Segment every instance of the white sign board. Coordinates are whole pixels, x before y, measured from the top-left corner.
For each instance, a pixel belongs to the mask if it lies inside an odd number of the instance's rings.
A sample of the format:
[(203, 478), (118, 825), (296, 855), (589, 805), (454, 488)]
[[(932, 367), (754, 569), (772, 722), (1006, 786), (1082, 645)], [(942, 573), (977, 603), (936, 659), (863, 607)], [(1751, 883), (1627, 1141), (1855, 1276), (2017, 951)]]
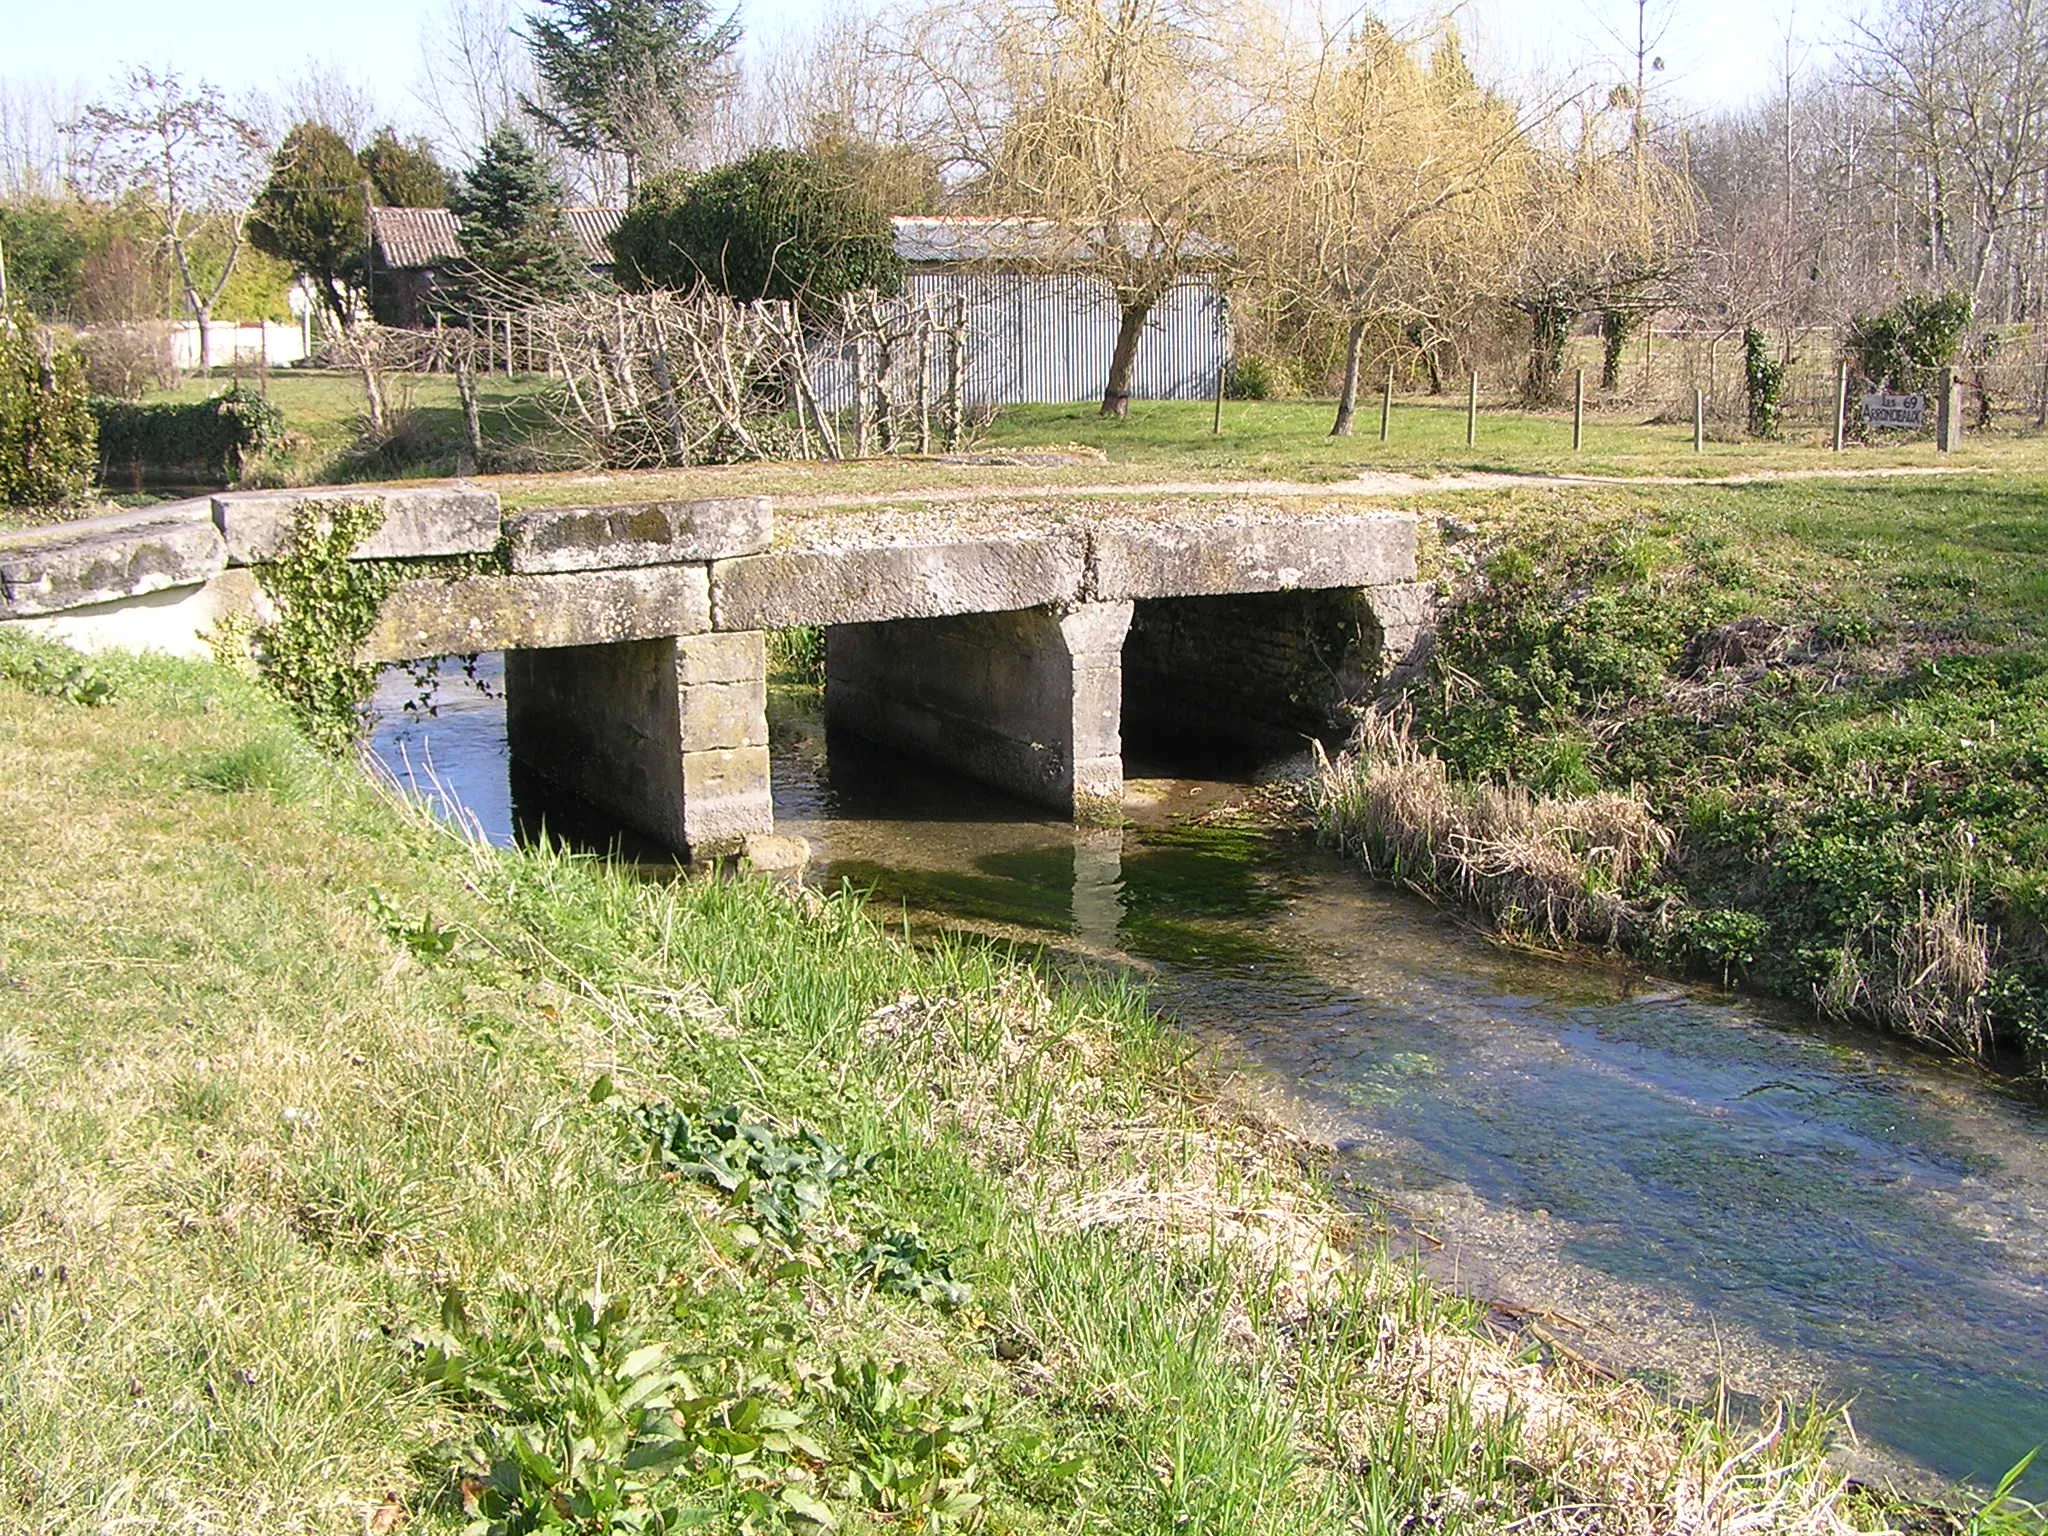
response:
[(1922, 394), (1872, 393), (1861, 398), (1862, 420), (1869, 426), (1920, 428), (1925, 422), (1926, 397)]

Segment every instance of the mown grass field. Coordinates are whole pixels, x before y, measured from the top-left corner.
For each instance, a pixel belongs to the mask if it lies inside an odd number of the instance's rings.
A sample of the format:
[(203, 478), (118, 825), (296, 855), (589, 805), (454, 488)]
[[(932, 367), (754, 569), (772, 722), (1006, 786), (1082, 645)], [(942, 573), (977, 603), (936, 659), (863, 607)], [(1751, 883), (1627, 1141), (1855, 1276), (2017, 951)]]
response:
[[(1572, 452), (1570, 412), (1532, 412), (1483, 401), (1476, 446), (1466, 447), (1464, 400), (1405, 398), (1396, 401), (1388, 444), (1378, 442), (1378, 398), (1364, 403), (1354, 437), (1330, 438), (1331, 401), (1224, 402), (1221, 433), (1212, 432), (1212, 406), (1205, 402), (1137, 402), (1127, 420), (1105, 420), (1092, 405), (1006, 407), (974, 446), (994, 455), (1048, 445), (1099, 450), (1105, 463), (1065, 467), (975, 466), (974, 483), (1078, 483), (1135, 478), (1334, 480), (1369, 472), (1718, 476), (1785, 470), (1963, 466), (2018, 468), (2043, 463), (2048, 437), (2024, 426), (1971, 436), (1957, 455), (1937, 456), (1929, 439), (1892, 440), (1833, 453), (1819, 434), (1797, 427), (1775, 442), (1716, 437), (1695, 455), (1689, 424), (1645, 424), (1638, 414), (1592, 412), (1582, 452)], [(364, 447), (361, 384), (347, 373), (278, 370), (269, 379), (270, 396), (284, 409), (294, 442), (263, 471), (290, 483), (452, 474), (461, 438), (460, 405), (451, 379), (437, 375), (403, 376), (391, 383), (391, 407), (399, 429), (383, 447)], [(675, 487), (743, 482), (776, 494), (947, 487), (964, 479), (949, 467), (904, 460), (838, 465), (756, 464), (623, 477), (624, 483)], [(535, 403), (545, 379), (493, 375), (480, 381), (485, 439), (537, 468), (574, 469), (569, 460), (551, 466), (543, 415)], [(194, 400), (222, 387), (222, 380), (193, 379), (161, 398)]]
[(1815, 1530), (1882, 1523), (1867, 1497), (1843, 1495), (1815, 1461), (1826, 1420), (1775, 1436), (1674, 1412), (1483, 1338), (1473, 1312), (1377, 1257), (1358, 1220), (1330, 1206), (1286, 1145), (1239, 1117), (1184, 1041), (1117, 985), (1049, 981), (984, 948), (891, 937), (849, 896), (794, 895), (751, 878), (650, 883), (595, 860), (471, 847), (304, 747), (255, 685), (221, 668), (100, 659), (0, 639), (0, 805), (11, 847), (0, 917), (0, 1526), (27, 1531), (773, 1530), (1265, 1532)]

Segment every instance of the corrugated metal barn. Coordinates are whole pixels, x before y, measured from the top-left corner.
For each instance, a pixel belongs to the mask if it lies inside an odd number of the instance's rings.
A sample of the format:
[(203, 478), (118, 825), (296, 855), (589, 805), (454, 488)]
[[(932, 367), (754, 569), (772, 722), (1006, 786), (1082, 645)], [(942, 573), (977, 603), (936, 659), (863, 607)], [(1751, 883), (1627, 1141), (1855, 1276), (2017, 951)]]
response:
[[(964, 300), (968, 317), (965, 396), (970, 405), (1076, 402), (1100, 398), (1105, 388), (1121, 316), (1115, 300), (1099, 280), (1056, 272), (1059, 246), (1043, 228), (1021, 220), (926, 217), (894, 219), (897, 250), (909, 265), (906, 295), (943, 306)], [(1136, 360), (1133, 396), (1152, 399), (1202, 399), (1212, 391), (1227, 348), (1227, 304), (1214, 280), (1196, 274), (1168, 293), (1152, 311)]]

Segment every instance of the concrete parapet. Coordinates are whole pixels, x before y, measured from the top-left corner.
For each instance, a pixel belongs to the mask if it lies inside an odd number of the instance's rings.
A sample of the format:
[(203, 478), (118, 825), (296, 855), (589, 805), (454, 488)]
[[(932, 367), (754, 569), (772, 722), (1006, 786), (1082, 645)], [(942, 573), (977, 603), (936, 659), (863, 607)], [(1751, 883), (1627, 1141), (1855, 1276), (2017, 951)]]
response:
[(709, 576), (704, 564), (619, 571), (420, 579), (400, 584), (387, 599), (377, 622), (358, 650), (358, 659), (366, 664), (484, 651), (588, 645), (704, 632), (710, 625)]
[(759, 552), (769, 546), (773, 527), (771, 503), (767, 497), (729, 497), (700, 500), (549, 508), (508, 513), (503, 520), (512, 571), (521, 573), (606, 569), (718, 560)]
[(202, 584), (227, 568), (228, 550), (213, 522), (210, 503), (200, 499), (0, 535), (0, 610), (13, 617), (50, 614)]
[(507, 730), (515, 760), (685, 857), (699, 858), (739, 852), (750, 838), (773, 832), (765, 703), (765, 637), (758, 633), (667, 637), (610, 644), (509, 651), (506, 657)]
[(399, 488), (331, 487), (221, 493), (211, 499), (212, 515), (226, 544), (229, 564), (248, 565), (274, 559), (283, 553), (300, 506), (376, 502), (384, 509), (384, 523), (351, 552), (351, 559), (404, 559), (490, 552), (500, 538), (499, 500), (495, 493), (459, 488)]
[(1266, 592), (1304, 588), (1362, 587), (1409, 579), (1415, 570), (1415, 524), (1410, 516), (1387, 513), (1248, 513), (1235, 511), (1112, 518), (1092, 530), (1088, 596), (1099, 601)]
[(971, 538), (880, 544), (854, 543), (770, 552), (719, 563), (713, 569), (713, 608), (716, 628), (741, 630), (931, 618), (1076, 602), (1082, 595), (1087, 566), (1085, 537), (1076, 530), (985, 533)]
[(834, 626), (827, 630), (827, 724), (950, 767), (1028, 800), (1090, 820), (1112, 817), (1121, 809), (1121, 647), (1133, 613), (1127, 602)]

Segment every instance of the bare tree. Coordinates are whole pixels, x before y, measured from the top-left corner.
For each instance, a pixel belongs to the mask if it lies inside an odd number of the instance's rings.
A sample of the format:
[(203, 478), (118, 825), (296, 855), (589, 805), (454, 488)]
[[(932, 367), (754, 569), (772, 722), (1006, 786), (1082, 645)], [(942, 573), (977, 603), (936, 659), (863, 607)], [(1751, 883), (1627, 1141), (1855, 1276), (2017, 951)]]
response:
[[(1267, 281), (1325, 319), (1344, 336), (1344, 373), (1331, 435), (1351, 433), (1365, 348), (1376, 327), (1388, 337), (1427, 333), (1469, 294), (1493, 291), (1512, 237), (1508, 230), (1528, 153), (1527, 126), (1500, 97), (1477, 86), (1451, 34), (1440, 34), (1430, 55), (1371, 21), (1350, 38), (1329, 43), (1296, 72), (1280, 145), (1260, 182)], [(1260, 229), (1256, 212), (1240, 227)]]
[(1222, 258), (1217, 232), (1249, 169), (1248, 130), (1259, 114), (1256, 25), (1264, 13), (1250, 7), (1201, 9), (1197, 0), (945, 0), (899, 23), (894, 49), (920, 66), (918, 100), (928, 114), (927, 142), (941, 144), (972, 205), (1019, 222), (1047, 268), (1101, 283), (1115, 299), (1121, 319), (1101, 405), (1105, 416), (1128, 410), (1138, 348), (1153, 309), (1181, 280)]
[(0, 80), (0, 196), (12, 198), (53, 195), (73, 179), (75, 168), (75, 139), (67, 127), (83, 108), (79, 94), (40, 80)]
[[(129, 72), (122, 93), (114, 100), (88, 106), (74, 127), (85, 147), (78, 180), (82, 188), (111, 199), (137, 198), (157, 224), (160, 244), (170, 260), (185, 307), (199, 324), (201, 369), (211, 367), (210, 321), (212, 309), (231, 278), (241, 251), (248, 208), (265, 164), (265, 146), (258, 130), (228, 109), (220, 92), (202, 81), (189, 89), (175, 72), (161, 73), (139, 67)], [(198, 246), (208, 232), (223, 236), (225, 248), (215, 271), (204, 270)]]
[(499, 127), (521, 115), (520, 100), (536, 91), (531, 59), (516, 30), (520, 17), (508, 0), (445, 0), (442, 8), (421, 29), (422, 71), (413, 93), (430, 120), (438, 146), (453, 160), (469, 159)]

